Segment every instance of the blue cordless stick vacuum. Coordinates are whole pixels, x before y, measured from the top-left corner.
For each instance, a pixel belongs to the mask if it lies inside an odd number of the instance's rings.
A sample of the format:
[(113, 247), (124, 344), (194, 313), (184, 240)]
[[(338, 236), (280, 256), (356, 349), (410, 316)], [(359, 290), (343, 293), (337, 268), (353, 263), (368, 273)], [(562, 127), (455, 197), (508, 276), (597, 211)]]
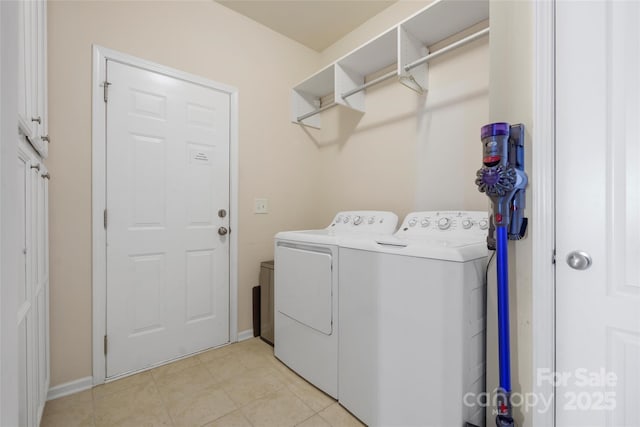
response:
[(496, 427), (514, 427), (510, 395), (511, 391), (509, 313), (508, 281), (509, 277), (508, 260), (508, 240), (520, 240), (526, 232), (527, 220), (523, 215), (525, 204), (525, 190), (528, 180), (524, 168), (524, 125), (520, 124), (511, 126), (507, 123), (498, 122), (482, 126), (481, 137), (483, 145), (483, 167), (477, 171), (476, 184), (481, 192), (486, 193), (492, 204), (489, 233), (487, 240), (488, 248), (496, 251), (497, 267), (497, 291), (500, 388), (497, 392), (497, 404)]

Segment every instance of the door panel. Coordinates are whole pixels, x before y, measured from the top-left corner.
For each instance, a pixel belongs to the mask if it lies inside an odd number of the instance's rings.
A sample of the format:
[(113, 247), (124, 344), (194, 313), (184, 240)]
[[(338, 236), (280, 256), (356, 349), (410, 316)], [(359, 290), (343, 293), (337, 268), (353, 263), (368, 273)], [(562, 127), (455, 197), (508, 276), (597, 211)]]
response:
[[(557, 2), (557, 254), (557, 372), (569, 376), (557, 388), (557, 426), (640, 426), (640, 315), (640, 182), (638, 170), (640, 163), (640, 35), (640, 2), (564, 2)], [(591, 255), (593, 264), (586, 270), (575, 270), (566, 263), (566, 256), (577, 249)], [(585, 384), (581, 376), (603, 373), (613, 376), (596, 384)]]
[(107, 378), (143, 368), (224, 343), (229, 342), (229, 237), (218, 235), (217, 228), (228, 225), (228, 217), (218, 218), (216, 211), (229, 208), (229, 95), (199, 85), (120, 63), (107, 61), (107, 75), (110, 83), (107, 107), (107, 206), (108, 214), (107, 241), (107, 332), (109, 343), (107, 358)]
[(31, 213), (30, 170), (30, 162), (29, 155), (20, 147), (18, 151), (17, 178), (17, 199), (16, 204), (18, 219), (18, 241), (16, 247), (18, 251), (18, 275), (16, 284), (18, 297), (17, 314), (18, 346), (18, 419), (20, 425), (33, 425), (33, 401), (29, 398), (33, 391), (33, 387), (30, 383), (32, 379), (33, 372), (31, 355), (30, 334), (31, 289), (30, 283), (31, 277), (30, 259), (31, 251), (31, 224), (30, 217)]
[(30, 296), (29, 290), (28, 273), (28, 254), (30, 234), (29, 231), (29, 208), (28, 210), (29, 195), (28, 188), (29, 182), (28, 178), (30, 165), (27, 157), (21, 155), (18, 157), (17, 170), (17, 181), (18, 187), (17, 192), (18, 200), (16, 201), (18, 220), (18, 275), (17, 282), (18, 308), (19, 312), (24, 311), (24, 305), (27, 304)]

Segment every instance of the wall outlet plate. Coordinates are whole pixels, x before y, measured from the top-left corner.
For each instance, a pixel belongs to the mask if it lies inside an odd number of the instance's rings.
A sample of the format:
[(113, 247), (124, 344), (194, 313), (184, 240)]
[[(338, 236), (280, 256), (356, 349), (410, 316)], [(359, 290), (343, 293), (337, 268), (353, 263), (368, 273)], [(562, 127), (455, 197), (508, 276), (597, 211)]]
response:
[(268, 213), (268, 199), (264, 198), (255, 198), (254, 201), (254, 213), (259, 214), (264, 214)]

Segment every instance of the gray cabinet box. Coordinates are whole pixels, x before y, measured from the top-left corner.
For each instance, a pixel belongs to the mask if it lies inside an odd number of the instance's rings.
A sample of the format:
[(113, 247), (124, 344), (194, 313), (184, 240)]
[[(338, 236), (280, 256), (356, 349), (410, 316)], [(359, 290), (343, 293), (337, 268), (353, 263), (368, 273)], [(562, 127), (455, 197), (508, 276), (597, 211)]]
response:
[(274, 261), (266, 261), (261, 263), (259, 280), (260, 290), (260, 314), (261, 320), (260, 324), (261, 338), (265, 341), (272, 345), (274, 341)]

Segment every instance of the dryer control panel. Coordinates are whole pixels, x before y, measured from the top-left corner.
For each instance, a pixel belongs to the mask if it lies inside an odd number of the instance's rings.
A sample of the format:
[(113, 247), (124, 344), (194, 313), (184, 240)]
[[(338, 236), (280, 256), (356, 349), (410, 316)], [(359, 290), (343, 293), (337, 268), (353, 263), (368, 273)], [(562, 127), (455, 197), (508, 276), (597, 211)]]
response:
[(357, 232), (389, 234), (393, 233), (396, 229), (398, 221), (397, 215), (392, 212), (384, 211), (346, 211), (337, 213), (332, 222), (327, 228), (328, 230)]
[(394, 236), (400, 237), (421, 236), (447, 237), (458, 236), (463, 237), (484, 236), (489, 226), (488, 213), (483, 211), (424, 211), (409, 213)]

